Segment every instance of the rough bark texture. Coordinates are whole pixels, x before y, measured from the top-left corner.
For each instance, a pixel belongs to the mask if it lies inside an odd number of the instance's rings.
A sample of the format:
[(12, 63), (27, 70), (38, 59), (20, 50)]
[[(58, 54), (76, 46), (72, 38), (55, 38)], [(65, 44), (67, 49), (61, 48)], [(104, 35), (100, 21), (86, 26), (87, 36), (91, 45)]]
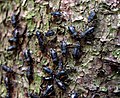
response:
[[(65, 69), (68, 70), (68, 77), (71, 81), (68, 84), (66, 92), (61, 91), (57, 86), (56, 83), (53, 84), (55, 89), (55, 98), (70, 98), (71, 91), (75, 91), (79, 94), (79, 98), (120, 98), (120, 4), (119, 0), (19, 0), (6, 0), (0, 1), (0, 64), (1, 62), (0, 71), (0, 98), (4, 98), (6, 95), (6, 88), (4, 83), (4, 79), (7, 73), (1, 69), (1, 65), (6, 64), (10, 67), (15, 71), (14, 76), (11, 77), (12, 85), (14, 89), (13, 90), (12, 98), (29, 98), (26, 96), (28, 92), (35, 93), (40, 96), (41, 95), (40, 91), (41, 77), (47, 75), (42, 71), (42, 66), (49, 63), (49, 67), (53, 69), (54, 65), (50, 56), (49, 49), (51, 48), (55, 48), (58, 54), (59, 58), (63, 58), (63, 64), (66, 65)], [(82, 52), (81, 56), (79, 60), (74, 60), (72, 55), (72, 51), (74, 46), (77, 41), (71, 38), (67, 28), (71, 25), (75, 26), (76, 32), (80, 34), (85, 31), (85, 29), (91, 26), (95, 26), (95, 30), (93, 35), (81, 40), (80, 43), (82, 47)], [(14, 14), (19, 14), (19, 30), (21, 37), (19, 41), (21, 44), (17, 50), (18, 51), (11, 51), (9, 52), (6, 50), (10, 44), (8, 41), (9, 38), (13, 37), (12, 33), (14, 29), (11, 23), (11, 16)], [(29, 48), (32, 52), (32, 57), (34, 60), (34, 80), (30, 86), (27, 79), (25, 74), (27, 67), (23, 62), (23, 56), (22, 51)], [(40, 51), (38, 41), (35, 32), (38, 30), (45, 33), (50, 29), (55, 30), (55, 36), (48, 38), (45, 42), (48, 51), (46, 51), (47, 55), (45, 55)], [(61, 55), (60, 42), (64, 39), (66, 40), (69, 48), (69, 53), (66, 58)], [(89, 23), (87, 19), (89, 14), (93, 9), (96, 13), (97, 18), (93, 21)], [(63, 15), (59, 17), (61, 21), (57, 21), (58, 18), (51, 16), (50, 12), (60, 11)], [(57, 42), (51, 44), (49, 40), (54, 39), (57, 35)]]

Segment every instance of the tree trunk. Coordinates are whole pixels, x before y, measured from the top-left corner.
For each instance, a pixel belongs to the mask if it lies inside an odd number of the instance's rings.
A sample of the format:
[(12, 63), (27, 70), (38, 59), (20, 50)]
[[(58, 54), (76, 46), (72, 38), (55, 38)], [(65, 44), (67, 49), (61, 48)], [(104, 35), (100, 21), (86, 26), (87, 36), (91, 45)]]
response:
[[(51, 68), (55, 76), (60, 69), (57, 69), (57, 64), (52, 61), (59, 60), (59, 59), (63, 60), (63, 66), (65, 71), (68, 76), (64, 81), (65, 85), (66, 91), (62, 90), (56, 82), (56, 77), (53, 78), (51, 86), (53, 84), (55, 94), (47, 94), (53, 98), (69, 98), (74, 92), (78, 93), (79, 98), (119, 98), (120, 96), (120, 40), (120, 4), (119, 0), (63, 0), (9, 0), (7, 1), (0, 1), (0, 38), (0, 64), (1, 62), (0, 71), (0, 88), (1, 86), (0, 94), (0, 98), (4, 98), (7, 93), (7, 89), (5, 85), (4, 80), (7, 74), (14, 74), (14, 76), (10, 77), (12, 88), (13, 86), (12, 98), (27, 98), (32, 95), (40, 97), (45, 93), (48, 82), (44, 83), (44, 87), (39, 87), (42, 83), (42, 77), (47, 76), (51, 76), (51, 74), (46, 74), (43, 70), (43, 66)], [(64, 40), (67, 44), (67, 54), (63, 55), (61, 51), (61, 41)], [(13, 69), (13, 73), (10, 73), (2, 68), (4, 64)], [(51, 48), (57, 52), (58, 57), (52, 58), (50, 51)], [(47, 38), (45, 33), (49, 31), (48, 30), (52, 30), (53, 35)], [(32, 69), (33, 69), (28, 75), (30, 74), (30, 82), (26, 75), (26, 71)], [(26, 58), (24, 52), (30, 49), (31, 59), (28, 54)], [(36, 36), (36, 31), (40, 31), (42, 38)], [(73, 26), (73, 32), (69, 30), (68, 26)], [(90, 33), (89, 31), (92, 26), (94, 29), (94, 33), (91, 29)], [(78, 49), (77, 54), (72, 54), (75, 53), (76, 49)], [(32, 80), (32, 74), (35, 77)], [(90, 16), (91, 12), (93, 12), (92, 15), (94, 16)], [(27, 68), (31, 65), (30, 69)]]

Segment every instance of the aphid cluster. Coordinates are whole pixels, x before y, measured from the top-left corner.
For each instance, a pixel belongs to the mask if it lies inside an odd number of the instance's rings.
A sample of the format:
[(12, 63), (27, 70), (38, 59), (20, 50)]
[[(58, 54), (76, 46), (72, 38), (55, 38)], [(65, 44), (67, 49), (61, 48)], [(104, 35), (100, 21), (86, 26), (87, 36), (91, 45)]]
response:
[[(34, 94), (30, 94), (28, 95), (32, 97), (30, 98), (48, 98), (51, 96), (55, 96), (55, 84), (60, 90), (65, 92), (67, 89), (68, 84), (65, 82), (68, 82), (68, 74), (65, 67), (64, 63), (62, 58), (67, 57), (67, 56), (70, 52), (69, 51), (69, 47), (66, 40), (65, 41), (64, 37), (62, 41), (60, 41), (61, 56), (59, 56), (53, 44), (55, 44), (57, 40), (57, 36), (55, 32), (53, 30), (49, 30), (44, 34), (38, 30), (37, 29), (35, 36), (36, 34), (37, 41), (38, 39), (39, 48), (43, 55), (48, 56), (50, 57), (54, 66), (54, 67), (51, 68), (50, 66), (44, 65), (42, 68), (46, 76), (42, 78), (42, 82), (40, 86), (40, 89), (42, 89), (42, 91), (40, 95), (38, 96)], [(94, 26), (89, 27), (83, 32), (79, 33), (76, 31), (74, 26), (68, 26), (67, 30), (72, 38), (73, 39), (77, 42), (72, 46), (72, 56), (75, 61), (79, 60), (81, 56), (82, 52), (82, 49), (81, 40), (85, 38), (93, 33), (95, 28)], [(33, 59), (31, 55), (30, 49), (27, 49), (23, 51), (23, 62), (26, 67), (27, 65), (26, 76), (28, 80), (30, 86), (34, 79), (34, 63)], [(19, 33), (17, 29), (18, 25), (18, 16), (17, 18), (14, 14), (11, 19), (12, 26), (14, 27), (13, 35), (14, 36), (7, 41), (9, 41), (11, 46), (8, 47), (7, 51), (10, 51), (17, 50), (19, 45)], [(52, 12), (51, 14), (53, 18), (53, 21), (57, 19), (56, 23), (62, 17), (62, 13), (58, 11), (56, 12)], [(5, 83), (8, 93), (9, 96), (11, 87), (12, 86), (8, 86), (11, 85), (10, 81), (10, 77), (7, 75), (6, 74)], [(88, 23), (90, 23), (96, 17), (95, 12), (91, 12), (89, 17), (88, 18)], [(10, 68), (8, 66), (4, 65), (3, 67), (2, 65), (3, 70), (7, 72), (8, 73), (14, 73), (14, 71)], [(71, 94), (71, 98), (78, 98), (78, 93), (75, 92)], [(47, 40), (46, 39), (55, 35), (54, 39), (50, 40), (51, 41), (46, 42)], [(11, 98), (11, 97), (5, 97), (7, 98)], [(48, 48), (49, 46), (49, 50)], [(49, 45), (50, 44), (52, 45)]]
[(8, 40), (8, 42), (9, 42), (11, 46), (10, 45), (7, 49), (7, 51), (12, 51), (17, 49), (19, 39), (18, 35), (19, 37), (19, 33), (17, 29), (16, 28), (13, 32), (13, 37)]
[(16, 28), (18, 25), (19, 20), (18, 19), (18, 15), (13, 14), (11, 17), (11, 23), (14, 28)]
[(18, 22), (18, 16), (14, 14), (13, 14), (11, 18), (11, 23), (14, 28), (13, 32), (12, 33), (13, 37), (8, 39), (8, 43), (9, 42), (11, 46), (8, 47), (7, 51), (12, 51), (17, 49), (19, 42), (19, 33), (17, 28)]
[(6, 72), (4, 79), (4, 82), (6, 87), (7, 93), (6, 94), (6, 98), (12, 98), (13, 86), (12, 80), (14, 75), (14, 71), (11, 69), (13, 68), (11, 68), (6, 65), (2, 65), (2, 69)]
[(45, 48), (46, 50), (45, 46), (44, 39), (43, 37), (44, 37), (42, 33), (38, 31), (36, 31), (36, 34), (40, 48), (41, 52), (45, 52)]
[[(25, 38), (24, 33), (26, 33), (27, 26), (25, 26), (24, 31), (21, 31), (21, 29), (19, 21), (19, 16), (18, 18), (19, 14), (18, 15), (14, 14), (11, 16), (11, 23), (13, 27), (13, 29), (14, 29), (12, 33), (12, 37), (8, 39), (8, 41), (10, 44), (10, 45), (7, 49), (7, 51), (14, 51), (15, 54), (18, 50), (18, 53), (21, 51), (22, 45), (24, 41), (24, 36)], [(21, 41), (21, 39), (22, 39), (22, 40)]]
[(28, 67), (26, 71), (26, 76), (28, 80), (30, 86), (31, 82), (32, 83), (34, 79), (33, 74), (34, 73), (33, 66), (33, 60), (31, 56), (30, 50), (28, 49), (23, 52), (24, 57), (24, 61), (27, 67)]
[(49, 68), (50, 67), (44, 66), (43, 65), (43, 70), (46, 74), (47, 73), (48, 76), (47, 77), (43, 77), (42, 81), (43, 81), (41, 85), (41, 87), (42, 89), (45, 84), (45, 90), (42, 95), (44, 97), (42, 98), (47, 97), (48, 97), (52, 95), (54, 95), (55, 91), (54, 90), (54, 85), (56, 84), (60, 90), (61, 88), (62, 91), (66, 91), (66, 86), (65, 81), (67, 80), (68, 76), (64, 68), (63, 69), (63, 64), (61, 60), (58, 61), (57, 70), (56, 71)]
[(73, 39), (74, 38), (76, 40), (80, 41), (81, 39), (86, 37), (92, 34), (94, 31), (96, 24), (93, 23), (97, 21), (93, 20), (96, 19), (96, 13), (93, 11), (91, 11), (89, 16), (88, 17), (88, 24), (91, 23), (93, 24), (90, 26), (85, 30), (79, 34), (80, 33), (76, 33), (78, 32), (76, 31), (74, 26), (68, 26), (68, 29), (69, 33)]

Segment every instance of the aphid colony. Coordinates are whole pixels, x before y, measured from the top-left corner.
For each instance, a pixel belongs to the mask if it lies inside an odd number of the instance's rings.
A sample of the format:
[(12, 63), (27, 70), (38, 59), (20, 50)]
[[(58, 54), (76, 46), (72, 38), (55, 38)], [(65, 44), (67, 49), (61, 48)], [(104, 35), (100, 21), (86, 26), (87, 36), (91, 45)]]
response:
[[(48, 32), (44, 34), (41, 32), (37, 30), (35, 35), (38, 41), (39, 46), (40, 50), (42, 53), (47, 55), (47, 52), (49, 52), (51, 58), (53, 63), (55, 66), (56, 67), (52, 69), (48, 67), (50, 66), (44, 65), (42, 68), (43, 72), (48, 75), (46, 77), (42, 77), (42, 82), (40, 86), (41, 89), (44, 88), (40, 95), (36, 95), (32, 93), (28, 94), (31, 98), (48, 98), (51, 96), (55, 96), (55, 89), (54, 85), (55, 83), (60, 90), (65, 92), (67, 89), (68, 84), (65, 82), (69, 80), (68, 78), (68, 74), (62, 60), (58, 55), (56, 50), (52, 48), (48, 49), (47, 50), (47, 45), (45, 42), (45, 38), (48, 37), (55, 35), (55, 32), (52, 30), (48, 30)], [(68, 26), (68, 31), (72, 39), (73, 39), (77, 42), (76, 43), (73, 47), (72, 51), (72, 55), (74, 60), (78, 60), (80, 57), (82, 52), (82, 48), (80, 44), (80, 40), (85, 38), (87, 36), (91, 35), (94, 31), (94, 26), (88, 27), (85, 31), (80, 33), (80, 34), (76, 31), (74, 26)], [(14, 29), (13, 34), (12, 32), (13, 37), (8, 39), (8, 43), (9, 42), (11, 46), (8, 47), (7, 51), (17, 51), (19, 47), (19, 39), (18, 22), (18, 16), (14, 14), (11, 18), (11, 22)], [(28, 80), (30, 86), (34, 79), (34, 61), (31, 55), (30, 50), (31, 49), (27, 49), (23, 51), (23, 61), (26, 66), (27, 66), (26, 75), (26, 76)], [(6, 73), (4, 80), (7, 91), (7, 93), (6, 98), (12, 98), (12, 96), (11, 94), (13, 90), (12, 80), (11, 80), (13, 76), (15, 73), (11, 68), (6, 65), (2, 65), (2, 68)], [(60, 43), (60, 47), (62, 56), (65, 57), (68, 55), (68, 48), (69, 48), (67, 43), (68, 42), (63, 39)], [(96, 16), (95, 12), (93, 11), (92, 10), (88, 18), (88, 23), (89, 23), (94, 20), (94, 19)], [(57, 19), (61, 17), (63, 13), (59, 12), (53, 12), (51, 13), (52, 17), (57, 17)], [(78, 98), (78, 93), (74, 92), (75, 93), (71, 93), (71, 97), (69, 98)]]

